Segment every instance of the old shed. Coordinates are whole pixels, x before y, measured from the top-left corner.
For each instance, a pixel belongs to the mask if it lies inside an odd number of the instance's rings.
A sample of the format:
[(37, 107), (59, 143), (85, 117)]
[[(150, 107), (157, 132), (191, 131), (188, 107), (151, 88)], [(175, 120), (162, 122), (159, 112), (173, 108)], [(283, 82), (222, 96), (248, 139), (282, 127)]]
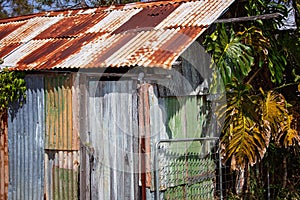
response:
[[(181, 139), (214, 136), (214, 124), (208, 125), (207, 117), (210, 113), (207, 98), (207, 90), (210, 82), (209, 57), (201, 46), (196, 40), (230, 5), (234, 0), (195, 0), (191, 1), (175, 0), (118, 5), (105, 7), (47, 12), (5, 19), (0, 20), (0, 57), (5, 61), (1, 66), (26, 73), (27, 97), (23, 106), (15, 104), (10, 107), (7, 121), (2, 119), (0, 142), (0, 199), (153, 199), (155, 188), (153, 160), (157, 142), (162, 139)], [(182, 193), (175, 187), (181, 183), (166, 180), (160, 187), (160, 196), (167, 199), (163, 194), (171, 188), (178, 193)], [(197, 198), (204, 192), (190, 186), (195, 183), (199, 184), (196, 179), (188, 184), (189, 190)], [(193, 144), (189, 148), (194, 155), (202, 151), (202, 147)], [(211, 195), (215, 195), (213, 189), (213, 178), (206, 177)], [(176, 149), (174, 155), (182, 156), (185, 152), (171, 144), (165, 145)], [(173, 167), (167, 173), (176, 172), (173, 159)]]

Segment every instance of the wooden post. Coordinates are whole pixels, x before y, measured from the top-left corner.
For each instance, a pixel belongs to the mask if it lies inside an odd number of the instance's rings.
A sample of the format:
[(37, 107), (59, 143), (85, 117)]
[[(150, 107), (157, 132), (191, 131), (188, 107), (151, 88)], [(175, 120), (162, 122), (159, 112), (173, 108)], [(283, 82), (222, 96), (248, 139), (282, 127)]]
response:
[(140, 170), (142, 189), (142, 200), (146, 200), (146, 189), (147, 187), (151, 187), (151, 181), (150, 162), (151, 160), (150, 155), (151, 151), (150, 132), (150, 115), (149, 94), (149, 89), (150, 85), (145, 83), (141, 83), (139, 86), (138, 93), (138, 118), (139, 126), (140, 148)]
[(87, 117), (87, 111), (86, 107), (87, 103), (86, 100), (87, 96), (87, 83), (86, 76), (80, 74), (79, 80), (80, 96), (80, 109), (79, 107), (80, 113), (79, 119), (80, 139), (80, 199), (91, 199), (91, 194), (90, 196), (91, 189), (90, 184), (90, 173), (89, 158), (87, 150), (85, 144), (87, 140), (87, 121), (86, 123)]

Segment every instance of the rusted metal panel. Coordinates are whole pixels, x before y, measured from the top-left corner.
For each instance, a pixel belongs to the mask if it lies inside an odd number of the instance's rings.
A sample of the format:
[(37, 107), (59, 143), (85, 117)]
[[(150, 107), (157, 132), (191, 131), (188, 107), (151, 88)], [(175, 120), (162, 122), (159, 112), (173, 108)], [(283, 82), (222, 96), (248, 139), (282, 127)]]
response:
[(23, 42), (25, 43), (31, 40), (41, 32), (47, 28), (61, 19), (61, 17), (50, 17), (52, 18), (46, 17), (36, 17), (26, 21), (25, 25), (20, 26), (8, 35), (0, 40), (0, 42), (9, 43), (14, 43)]
[(7, 116), (6, 112), (0, 116), (0, 199), (6, 200), (7, 198), (8, 200), (8, 187), (9, 181), (8, 154), (8, 140), (7, 121)]
[(10, 44), (6, 44), (8, 45), (2, 44), (0, 44), (0, 58), (2, 58), (7, 55), (13, 50), (20, 46), (22, 44), (20, 43), (14, 43)]
[(154, 28), (158, 29), (160, 28), (183, 27), (193, 27), (209, 25), (210, 24), (219, 17), (222, 12), (232, 3), (229, 1), (190, 1), (183, 3), (160, 23)]
[(100, 13), (96, 15), (79, 15), (67, 17), (65, 17), (56, 23), (49, 27), (37, 36), (36, 35), (35, 39), (42, 39), (55, 38), (68, 37), (77, 36), (80, 34), (84, 33), (90, 28), (94, 26), (94, 24), (102, 20), (106, 15), (106, 13)]
[[(71, 56), (61, 63), (58, 64), (54, 67), (63, 68), (66, 66), (72, 66), (76, 68), (83, 68), (106, 67), (137, 66), (158, 67), (169, 68), (179, 55), (181, 50), (184, 48), (186, 44), (193, 40), (194, 36), (193, 34), (200, 34), (204, 29), (199, 27), (192, 30), (186, 29), (180, 30), (180, 28), (172, 30), (167, 29), (165, 30), (158, 30), (135, 32), (126, 32), (128, 33), (114, 35), (108, 38), (101, 38), (97, 41), (87, 44), (76, 54)], [(179, 48), (178, 44), (180, 44), (182, 48)], [(83, 57), (79, 55), (86, 55)]]
[(22, 43), (18, 48), (14, 49), (14, 53), (7, 54), (10, 52), (5, 53), (8, 55), (3, 58), (5, 64), (3, 65), (4, 67), (9, 66), (17, 66), (17, 62), (24, 57), (30, 54), (47, 42), (46, 40), (34, 40), (30, 41), (26, 44), (22, 45)]
[(111, 33), (121, 26), (138, 13), (143, 9), (140, 8), (135, 8), (137, 9), (125, 10), (113, 10), (109, 11), (106, 17), (102, 20), (95, 24), (88, 30), (87, 29), (87, 33), (100, 32)]
[(45, 115), (44, 108), (44, 84), (43, 77), (35, 75), (33, 76), (26, 76), (25, 79), (27, 88), (26, 95), (26, 101), (21, 107), (17, 104), (13, 105), (9, 111), (8, 124), (8, 138), (9, 160), (9, 192), (8, 199), (34, 199), (38, 200), (43, 199), (44, 195), (44, 119)]
[[(21, 26), (24, 25), (25, 22), (15, 22), (11, 23), (8, 23), (0, 24), (0, 40), (1, 40)], [(2, 40), (1, 42), (3, 42)]]
[[(72, 39), (58, 39), (40, 40), (34, 43), (29, 43), (16, 50), (21, 53), (16, 58), (16, 54), (8, 56), (4, 61), (7, 66), (16, 66), (15, 69), (26, 70), (34, 69), (37, 70), (42, 69), (63, 68), (67, 67), (84, 68), (105, 67), (140, 66), (170, 68), (173, 62), (176, 60), (183, 48), (195, 38), (195, 35), (199, 35), (204, 29), (199, 26), (191, 31), (190, 29), (158, 30), (135, 32), (130, 32), (122, 34), (114, 35), (108, 38), (104, 35), (89, 34), (84, 37)], [(33, 49), (32, 44), (38, 47)]]
[(73, 129), (74, 128), (73, 123), (72, 92), (73, 82), (73, 78), (71, 74), (61, 75), (55, 74), (57, 75), (47, 75), (45, 78), (45, 109), (46, 117), (45, 121), (46, 125), (45, 140), (45, 149), (62, 150), (78, 150), (78, 131)]
[[(147, 29), (152, 28), (156, 26), (179, 6), (179, 4), (168, 4), (164, 6), (164, 10), (159, 7), (149, 7), (143, 8), (143, 10), (139, 12), (132, 17), (125, 23), (113, 32), (112, 34), (116, 34), (121, 33), (126, 31), (142, 29), (147, 28)], [(149, 19), (149, 16), (151, 16), (153, 20), (146, 20), (144, 19)]]
[[(37, 70), (61, 68), (84, 68), (107, 67), (137, 66), (166, 68), (170, 69), (174, 63), (187, 47), (192, 44), (209, 25), (215, 21), (234, 0), (198, 1), (178, 1), (169, 1), (137, 3), (120, 6), (103, 7), (90, 9), (67, 10), (58, 12), (52, 12), (44, 13), (44, 16), (36, 15), (22, 21), (25, 24), (16, 23), (8, 23), (9, 31), (3, 33), (0, 43), (23, 43), (20, 47), (9, 48), (10, 53), (5, 53), (4, 62), (1, 66), (6, 66), (15, 67), (15, 70)], [(0, 26), (6, 26), (5, 21), (0, 21)], [(35, 43), (35, 47), (29, 46)]]
[(135, 140), (138, 138), (137, 122), (136, 97), (136, 84), (132, 81), (112, 81), (100, 82), (96, 80), (90, 80), (88, 84), (89, 87), (88, 92), (87, 106), (88, 122), (88, 134), (86, 139), (83, 143), (89, 157), (86, 168), (90, 171), (85, 172), (90, 175), (90, 195), (91, 199), (138, 199), (138, 181), (137, 177), (138, 167), (138, 141)]
[(64, 199), (73, 200), (79, 199), (79, 163), (80, 157), (78, 151), (66, 151), (46, 150), (45, 153), (45, 200), (62, 200)]

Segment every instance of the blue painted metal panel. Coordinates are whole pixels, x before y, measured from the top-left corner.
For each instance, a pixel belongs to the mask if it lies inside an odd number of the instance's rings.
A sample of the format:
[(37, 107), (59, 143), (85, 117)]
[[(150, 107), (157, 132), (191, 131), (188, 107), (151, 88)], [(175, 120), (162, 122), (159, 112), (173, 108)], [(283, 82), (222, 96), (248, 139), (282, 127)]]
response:
[(11, 107), (8, 118), (8, 137), (9, 159), (9, 193), (8, 195), (9, 199), (24, 199), (39, 200), (44, 198), (44, 123), (45, 119), (44, 112), (44, 81), (42, 76), (33, 75), (25, 77), (27, 88), (26, 101), (21, 107), (16, 104)]

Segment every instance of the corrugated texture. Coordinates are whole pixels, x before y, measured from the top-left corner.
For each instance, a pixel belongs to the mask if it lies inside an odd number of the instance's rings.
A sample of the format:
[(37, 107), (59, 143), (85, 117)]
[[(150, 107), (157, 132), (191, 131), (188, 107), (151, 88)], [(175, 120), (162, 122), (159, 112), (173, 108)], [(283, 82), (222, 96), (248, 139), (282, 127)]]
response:
[(8, 45), (2, 44), (0, 44), (0, 58), (2, 58), (9, 54), (11, 51), (15, 49), (21, 45), (21, 43), (14, 43), (10, 44), (6, 44)]
[[(156, 170), (153, 162), (154, 158), (154, 152), (156, 152), (156, 146), (155, 146), (158, 141), (162, 139), (169, 139), (169, 137), (167, 134), (166, 122), (167, 116), (166, 109), (164, 104), (164, 100), (158, 98), (158, 92), (157, 87), (156, 87), (152, 85), (149, 88), (149, 99), (150, 111), (149, 113), (150, 117), (150, 121), (151, 143), (151, 160), (150, 158), (151, 170), (152, 172)], [(151, 185), (150, 190), (153, 191), (155, 186), (155, 180), (154, 173), (151, 173)], [(147, 193), (147, 199), (154, 199), (153, 193)]]
[(138, 187), (138, 139), (136, 102), (136, 86), (134, 81), (107, 81), (109, 82), (89, 81), (89, 96), (87, 104), (88, 114), (88, 136), (87, 141), (82, 141), (89, 155), (89, 167), (85, 168), (87, 174), (90, 174), (91, 199), (116, 199), (133, 200), (139, 197), (137, 193)]
[[(60, 17), (47, 17), (49, 18), (43, 17), (35, 17), (28, 20), (21, 27), (18, 23), (17, 26), (19, 26), (19, 27), (14, 30), (13, 28), (9, 28), (13, 31), (5, 37), (0, 40), (1, 43), (18, 43), (20, 42), (25, 43), (31, 40), (36, 36), (40, 34), (41, 32), (57, 22), (62, 18)], [(12, 23), (11, 26), (14, 26), (15, 23)]]
[(79, 184), (79, 160), (80, 160), (78, 151), (60, 151), (46, 150), (45, 153), (45, 194), (46, 200), (75, 200), (79, 199), (79, 190), (78, 192)]
[(2, 39), (6, 37), (6, 36), (10, 34), (21, 26), (25, 24), (27, 22), (12, 22), (14, 23), (0, 24), (0, 39), (2, 44), (5, 40)]
[(7, 122), (7, 117), (6, 112), (4, 115), (0, 116), (0, 198), (1, 200), (5, 200), (8, 199), (8, 188), (9, 180), (8, 155), (8, 141)]
[[(201, 96), (191, 96), (187, 97), (171, 97), (163, 98), (166, 107), (167, 117), (166, 121), (167, 133), (170, 139), (197, 138), (203, 137), (204, 126), (205, 120), (208, 110), (205, 109), (205, 99)], [(190, 151), (199, 152), (200, 149), (194, 148), (192, 143), (189, 147)], [(179, 151), (178, 153), (183, 153)]]
[[(120, 6), (103, 7), (91, 9), (67, 10), (65, 11), (44, 13), (44, 17), (40, 14), (32, 15), (30, 17), (16, 18), (9, 20), (0, 20), (0, 30), (5, 30), (0, 36), (0, 44), (6, 44), (9, 49), (2, 56), (4, 60), (3, 66), (15, 67), (16, 70), (33, 70), (63, 68), (84, 68), (107, 67), (136, 66), (170, 68), (183, 51), (212, 23), (219, 17), (222, 13), (234, 0), (194, 1), (185, 1), (177, 0), (175, 1), (168, 1), (141, 3), (136, 3)], [(13, 46), (13, 44), (21, 44), (21, 47)]]
[(66, 75), (50, 75), (45, 77), (45, 107), (46, 119), (45, 145), (45, 149), (66, 150), (79, 150), (78, 139), (78, 131), (73, 129), (73, 117), (72, 90), (73, 80), (72, 75), (68, 74)]
[(25, 79), (27, 87), (26, 102), (22, 107), (15, 105), (13, 107), (9, 112), (8, 123), (8, 131), (9, 167), (9, 199), (26, 199), (39, 200), (44, 198), (44, 119), (45, 115), (44, 108), (45, 110), (44, 101), (44, 82), (42, 76), (27, 76)]

